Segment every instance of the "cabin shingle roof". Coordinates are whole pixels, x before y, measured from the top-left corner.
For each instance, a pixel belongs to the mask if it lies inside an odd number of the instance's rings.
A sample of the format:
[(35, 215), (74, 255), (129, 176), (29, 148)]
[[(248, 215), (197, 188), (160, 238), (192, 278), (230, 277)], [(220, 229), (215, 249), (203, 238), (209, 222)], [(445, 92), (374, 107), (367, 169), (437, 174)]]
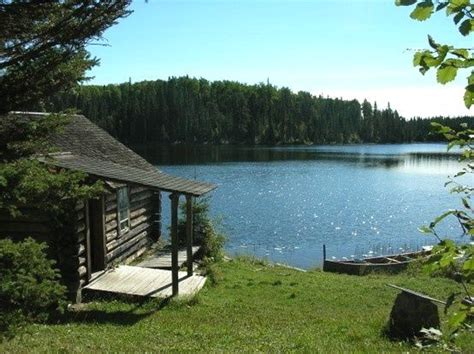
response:
[(51, 156), (39, 158), (43, 162), (60, 167), (85, 172), (91, 175), (102, 177), (114, 181), (125, 181), (159, 189), (168, 192), (175, 192), (199, 196), (212, 190), (216, 187), (211, 184), (169, 175), (157, 170), (145, 170), (135, 167), (118, 164), (111, 161), (101, 160), (96, 159), (85, 156), (81, 156), (70, 154), (54, 154)]
[[(128, 148), (82, 115), (73, 115), (70, 121), (62, 131), (51, 137), (51, 144), (59, 151), (39, 158), (43, 162), (60, 167), (85, 172), (91, 175), (115, 181), (122, 181), (139, 184), (169, 192), (175, 192), (199, 196), (209, 192), (217, 187), (213, 184), (191, 180), (166, 174), (162, 172), (143, 158)], [(33, 117), (42, 113), (13, 113)]]
[(63, 131), (51, 138), (51, 143), (64, 152), (69, 152), (74, 155), (87, 157), (99, 160), (109, 161), (120, 165), (138, 168), (143, 170), (152, 171), (156, 171), (156, 167), (152, 165), (143, 158), (128, 148), (110, 135), (105, 131), (81, 115), (73, 115), (68, 125), (64, 127)]

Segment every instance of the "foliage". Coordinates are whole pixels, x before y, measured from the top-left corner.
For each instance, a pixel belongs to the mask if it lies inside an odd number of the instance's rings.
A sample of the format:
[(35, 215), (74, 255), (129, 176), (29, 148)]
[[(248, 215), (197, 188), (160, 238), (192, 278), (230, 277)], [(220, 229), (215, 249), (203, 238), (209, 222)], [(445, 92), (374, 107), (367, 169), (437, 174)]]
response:
[[(443, 134), (449, 142), (448, 149), (458, 147), (462, 149), (460, 160), (466, 164), (462, 170), (449, 179), (446, 185), (452, 186), (450, 192), (460, 194), (462, 207), (458, 209), (452, 209), (439, 216), (428, 225), (421, 228), (422, 232), (434, 235), (440, 242), (434, 249), (429, 261), (427, 269), (432, 274), (441, 274), (449, 276), (462, 284), (464, 291), (464, 295), (471, 299), (471, 295), (466, 285), (474, 280), (474, 244), (470, 242), (457, 246), (454, 241), (447, 239), (442, 240), (442, 236), (438, 235), (436, 227), (449, 216), (454, 217), (458, 222), (464, 236), (469, 238), (467, 241), (474, 241), (474, 212), (471, 200), (474, 188), (459, 182), (459, 178), (472, 181), (470, 176), (474, 175), (474, 153), (473, 148), (474, 130), (464, 126), (462, 131), (456, 131), (448, 127), (438, 124), (433, 124), (434, 129), (439, 133)], [(464, 327), (470, 328), (469, 324), (474, 316), (474, 307), (468, 303), (461, 306), (459, 310), (452, 315), (449, 321), (451, 336)], [(453, 293), (448, 300), (447, 308), (451, 306), (460, 293)]]
[[(46, 213), (50, 220), (51, 244), (60, 248), (63, 242), (69, 243), (68, 236), (73, 233), (74, 223), (70, 222), (74, 216), (78, 200), (94, 198), (102, 191), (101, 183), (90, 183), (85, 174), (51, 167), (38, 161), (37, 157), (41, 156), (47, 160), (50, 152), (49, 137), (67, 123), (67, 115), (46, 115), (32, 117), (20, 114), (7, 114), (11, 111), (23, 111), (31, 105), (39, 105), (50, 96), (71, 88), (84, 79), (85, 72), (99, 62), (91, 58), (85, 48), (91, 41), (100, 39), (101, 34), (119, 18), (128, 15), (126, 8), (131, 1), (90, 1), (64, 0), (33, 2), (14, 0), (0, 0), (0, 180), (0, 214), (8, 214), (13, 217), (20, 216), (24, 208), (35, 209)], [(18, 252), (21, 262), (16, 258), (6, 259), (0, 268), (2, 295), (2, 309), (0, 325), (6, 327), (19, 318), (40, 318), (47, 314), (47, 307), (58, 302), (64, 295), (64, 289), (51, 283), (57, 279), (57, 272), (47, 273), (44, 264), (52, 265), (40, 257), (44, 247), (27, 240)], [(11, 245), (11, 257), (16, 256)], [(11, 236), (2, 234), (1, 238)]]
[[(415, 53), (413, 60), (414, 66), (419, 67), (420, 72), (424, 74), (432, 68), (437, 69), (437, 82), (444, 84), (454, 80), (459, 70), (467, 70), (474, 67), (473, 48), (456, 48), (450, 45), (442, 44), (437, 43), (431, 36), (428, 36), (428, 42), (431, 49), (420, 50)], [(416, 5), (410, 16), (411, 18), (419, 21), (423, 21), (429, 19), (433, 13), (444, 10), (448, 17), (452, 17), (455, 25), (463, 36), (469, 36), (474, 30), (474, 2), (467, 0), (440, 0), (436, 1), (428, 0), (396, 0), (397, 6), (407, 6)], [(469, 108), (474, 104), (474, 71), (470, 70), (470, 73), (467, 78), (467, 86), (465, 87), (464, 102), (466, 107)]]
[(0, 239), (0, 334), (12, 335), (17, 327), (23, 323), (33, 321), (45, 321), (53, 314), (57, 312), (64, 312), (66, 288), (59, 284), (59, 272), (54, 268), (54, 262), (48, 259), (45, 252), (46, 244), (38, 243), (30, 238), (22, 242), (15, 243), (8, 239)]
[(21, 206), (33, 205), (50, 213), (55, 220), (67, 225), (67, 220), (64, 216), (73, 211), (77, 200), (93, 197), (98, 193), (101, 185), (86, 186), (86, 176), (80, 173), (51, 168), (38, 162), (34, 157), (49, 153), (48, 137), (67, 122), (61, 115), (42, 116), (33, 118), (15, 114), (5, 115), (11, 110), (21, 111), (34, 104), (39, 104), (49, 96), (72, 87), (84, 79), (85, 72), (99, 62), (91, 58), (84, 48), (94, 40), (100, 40), (103, 32), (120, 18), (129, 15), (127, 8), (131, 1), (93, 1), (61, 0), (41, 2), (28, 2), (17, 0), (0, 0), (1, 31), (0, 36), (0, 116), (0, 137), (0, 185), (2, 192), (0, 199), (0, 213), (8, 212), (11, 216), (18, 216)]
[(99, 63), (96, 58), (91, 58), (85, 48), (95, 41), (99, 41), (103, 32), (122, 17), (127, 16), (130, 12), (126, 10), (131, 1), (97, 1), (61, 0), (36, 2), (16, 0), (0, 0), (1, 27), (0, 38), (0, 114), (15, 110), (23, 110), (29, 105), (38, 103), (52, 94), (71, 88), (79, 82), (86, 79), (85, 72)]
[(100, 40), (102, 33), (120, 18), (128, 15), (129, 1), (91, 1), (63, 0), (36, 2), (28, 2), (17, 0), (0, 0), (0, 17), (1, 21), (0, 44), (0, 184), (2, 191), (0, 198), (0, 213), (8, 213), (13, 216), (18, 216), (24, 206), (33, 206), (47, 211), (56, 223), (53, 228), (66, 226), (78, 200), (96, 196), (100, 189), (100, 183), (87, 187), (86, 175), (81, 173), (52, 168), (37, 161), (35, 157), (51, 152), (47, 138), (66, 123), (67, 119), (60, 115), (42, 116), (33, 118), (19, 114), (5, 114), (11, 111), (21, 111), (33, 105), (39, 105), (50, 96), (71, 88), (84, 79), (86, 71), (98, 63), (97, 59), (92, 59), (84, 48), (96, 40)]
[[(466, 178), (474, 174), (474, 153), (473, 148), (474, 130), (469, 128), (468, 124), (461, 124), (461, 130), (457, 131), (439, 123), (432, 123), (435, 132), (444, 136), (448, 141), (448, 151), (454, 147), (458, 147), (463, 150), (460, 161), (465, 163), (463, 170), (450, 178), (446, 185), (451, 185), (451, 192), (461, 194), (462, 208), (449, 210), (436, 218), (430, 225), (421, 227), (420, 231), (434, 235), (440, 242), (434, 249), (430, 258), (428, 270), (432, 273), (448, 274), (461, 283), (468, 299), (467, 303), (462, 304), (458, 310), (451, 315), (449, 322), (450, 326), (449, 339), (453, 339), (455, 334), (462, 328), (471, 328), (469, 324), (474, 317), (474, 308), (472, 304), (472, 298), (466, 284), (473, 280), (474, 270), (474, 244), (468, 243), (461, 245), (457, 245), (451, 240), (443, 240), (437, 233), (437, 225), (449, 216), (453, 216), (458, 221), (463, 234), (472, 241), (474, 237), (474, 211), (470, 201), (474, 188), (457, 181), (461, 177)], [(420, 71), (423, 75), (431, 68), (437, 68), (437, 81), (442, 84), (452, 81), (456, 76), (459, 69), (468, 69), (474, 66), (474, 58), (472, 54), (472, 48), (455, 48), (449, 45), (438, 44), (432, 37), (428, 35), (428, 43), (432, 49), (415, 52), (413, 61), (414, 65), (420, 67)], [(435, 2), (430, 0), (396, 0), (396, 5), (407, 6), (416, 5), (410, 16), (416, 20), (423, 21), (430, 18), (433, 13), (444, 10), (448, 17), (452, 16), (454, 22), (462, 36), (467, 36), (474, 31), (474, 3), (468, 0), (440, 0)], [(464, 95), (464, 103), (469, 109), (474, 103), (474, 71), (471, 71)], [(448, 299), (446, 310), (455, 302), (456, 293), (452, 293)]]
[(206, 256), (200, 266), (200, 269), (203, 275), (207, 276), (207, 281), (213, 286), (217, 286), (221, 282), (223, 278), (223, 274), (220, 267), (220, 262), (217, 262), (212, 259)]
[[(210, 199), (208, 196), (207, 198), (195, 199), (193, 205), (193, 227), (194, 243), (202, 246), (202, 250), (204, 261), (204, 265), (223, 260), (224, 254), (225, 236), (215, 227), (216, 221), (212, 221), (209, 214)], [(178, 233), (179, 239), (183, 242), (186, 238), (186, 204), (182, 203), (180, 206), (181, 211), (178, 223)]]
[(77, 201), (96, 197), (102, 190), (102, 184), (98, 182), (88, 185), (86, 179), (86, 174), (78, 172), (50, 167), (34, 158), (39, 155), (47, 156), (52, 150), (48, 143), (48, 137), (58, 131), (68, 121), (64, 116), (56, 115), (47, 115), (34, 118), (21, 118), (15, 114), (4, 117), (0, 125), (0, 137), (6, 137), (2, 142), (3, 146), (0, 152), (0, 185), (2, 192), (0, 199), (0, 212), (16, 217), (21, 214), (21, 208), (27, 206), (34, 206), (41, 210), (47, 211), (56, 223), (57, 228), (65, 225), (68, 221), (65, 215), (74, 211)]
[[(75, 223), (70, 221), (77, 219), (76, 208), (78, 201), (95, 198), (102, 192), (102, 183), (89, 181), (84, 173), (55, 168), (40, 161), (36, 158), (40, 155), (46, 158), (51, 149), (48, 143), (48, 137), (60, 128), (65, 122), (60, 118), (46, 116), (36, 119), (30, 118), (27, 122), (14, 116), (6, 116), (0, 123), (0, 135), (7, 137), (0, 153), (0, 215), (8, 215), (16, 219), (26, 213), (25, 217), (40, 214), (47, 220), (51, 236), (49, 245), (52, 250), (50, 256), (56, 253), (66, 245), (70, 245), (70, 237), (75, 231)], [(37, 246), (32, 242), (28, 242), (23, 245), (22, 253), (37, 252)], [(0, 238), (15, 237), (15, 234), (1, 233)], [(25, 279), (25, 287), (29, 278), (19, 278), (18, 283)]]
[(218, 231), (211, 220), (204, 224), (202, 231), (203, 235), (202, 247), (203, 245), (203, 252), (206, 258), (210, 259), (217, 262), (222, 260), (224, 256), (224, 246), (226, 238), (225, 235)]
[[(130, 301), (96, 301), (86, 304), (69, 315), (69, 320), (53, 325), (35, 325), (30, 327), (31, 335), (20, 336), (0, 345), (0, 352), (22, 353), (31, 351), (46, 352), (136, 352), (138, 347), (141, 352), (234, 352), (371, 353), (414, 352), (411, 343), (392, 341), (381, 335), (381, 328), (386, 322), (397, 292), (385, 284), (394, 283), (436, 297), (445, 298), (458, 287), (446, 278), (431, 278), (425, 275), (411, 277), (404, 274), (392, 275), (371, 275), (365, 278), (321, 272), (301, 272), (281, 267), (233, 260), (217, 264), (223, 276), (217, 286), (207, 286), (200, 291), (197, 303), (173, 304), (164, 306), (152, 301), (138, 304)], [(465, 334), (459, 334), (457, 342), (460, 352), (472, 352), (474, 338)]]
[(68, 116), (61, 114), (38, 115), (33, 120), (30, 116), (11, 114), (1, 118), (0, 131), (0, 161), (6, 162), (21, 158), (28, 157), (34, 154), (43, 154), (49, 152), (51, 148), (48, 141), (50, 134), (60, 130), (64, 125), (68, 123)]
[(21, 208), (34, 206), (41, 210), (47, 211), (59, 223), (67, 222), (60, 217), (67, 212), (73, 211), (77, 201), (85, 200), (96, 197), (102, 190), (102, 183), (98, 182), (91, 185), (86, 185), (86, 174), (84, 173), (61, 169), (55, 170), (36, 160), (32, 159), (22, 159), (8, 163), (0, 164), (0, 186), (5, 189), (0, 200), (0, 211), (6, 211), (14, 217), (21, 215)]
[[(124, 143), (169, 142), (204, 143), (223, 144), (227, 143), (264, 144), (357, 143), (361, 142), (376, 143), (390, 143), (431, 140), (439, 141), (442, 137), (428, 136), (430, 122), (424, 118), (406, 120), (390, 107), (383, 109), (366, 101), (362, 102), (314, 96), (307, 92), (292, 93), (288, 88), (279, 88), (267, 83), (249, 85), (228, 81), (213, 81), (183, 77), (161, 80), (101, 86), (81, 86), (78, 90), (56, 96), (47, 106), (48, 111), (60, 111), (74, 106), (94, 122)], [(432, 119), (443, 124), (457, 124), (459, 120), (436, 118)], [(473, 118), (464, 117), (459, 122), (472, 122)]]

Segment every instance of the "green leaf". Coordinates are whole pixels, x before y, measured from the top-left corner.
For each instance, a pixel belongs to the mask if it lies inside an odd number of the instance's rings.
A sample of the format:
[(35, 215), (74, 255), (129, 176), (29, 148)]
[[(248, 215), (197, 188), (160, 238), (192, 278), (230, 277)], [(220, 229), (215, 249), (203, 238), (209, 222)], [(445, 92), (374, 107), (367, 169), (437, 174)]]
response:
[[(422, 60), (421, 58), (422, 63), (421, 65), (429, 67), (439, 66), (444, 58), (445, 57), (440, 58), (441, 54), (437, 57), (435, 58), (432, 53), (428, 52), (430, 51), (425, 51), (423, 52), (422, 53)], [(444, 57), (447, 53), (447, 50), (445, 54), (444, 52)], [(441, 51), (441, 47), (439, 50)]]
[(427, 226), (423, 226), (417, 229), (422, 233), (428, 234), (432, 233), (432, 229)]
[[(462, 202), (464, 207), (468, 209), (471, 209), (470, 205), (467, 199), (466, 198), (462, 198)], [(461, 173), (460, 171), (458, 174)]]
[(459, 69), (460, 68), (465, 68), (466, 66), (466, 60), (462, 59), (452, 58), (448, 58), (450, 59), (445, 60), (443, 64), (441, 65), (446, 66), (452, 66)]
[(441, 65), (441, 66), (437, 71), (437, 81), (442, 84), (445, 84), (455, 79), (457, 72), (458, 68), (448, 65)]
[(433, 38), (430, 36), (432, 35), (428, 35), (428, 42), (430, 46), (434, 49), (438, 49), (439, 45), (439, 44), (435, 42)]
[[(429, 228), (434, 228), (437, 224), (448, 216), (456, 213), (458, 211), (454, 210), (450, 210), (446, 212), (437, 217), (430, 223)], [(442, 242), (448, 243), (448, 240), (446, 240)]]
[(449, 3), (446, 13), (448, 16), (454, 13), (462, 11), (464, 7), (468, 6), (470, 0), (449, 0), (448, 3)]
[(445, 133), (444, 135), (445, 137), (448, 141), (451, 140), (455, 139), (457, 137), (454, 135), (449, 133)]
[(471, 85), (466, 86), (466, 90), (464, 96), (464, 102), (466, 107), (469, 108), (474, 105), (474, 84), (469, 84)]
[(470, 259), (466, 261), (465, 261), (462, 268), (464, 270), (462, 271), (470, 272), (474, 271), (474, 259)]
[(454, 141), (450, 141), (448, 144), (447, 149), (448, 151), (452, 149), (453, 147), (461, 144), (460, 140), (452, 140)]
[(444, 3), (437, 4), (439, 5), (437, 6), (435, 11), (439, 11), (443, 9), (450, 4), (448, 2), (444, 2)]
[(413, 61), (413, 65), (416, 66), (420, 65), (422, 60), (423, 54), (422, 52), (417, 52), (414, 54)]
[(427, 67), (421, 67), (419, 70), (422, 75), (423, 75), (430, 69)]
[[(456, 245), (454, 241), (449, 239), (444, 239), (440, 244), (440, 245), (445, 247), (445, 249), (455, 249)], [(456, 213), (456, 211), (454, 210), (447, 212), (447, 214), (450, 213)]]
[(396, 6), (409, 6), (414, 4), (418, 1), (416, 0), (396, 0), (395, 2)]
[(459, 32), (464, 36), (470, 35), (469, 34), (472, 30), (473, 32), (474, 22), (474, 21), (469, 19), (467, 19), (463, 21), (459, 27)]
[(470, 1), (468, 0), (450, 0), (451, 5), (459, 9), (460, 7), (464, 7), (469, 5)]
[(417, 5), (410, 15), (411, 18), (415, 20), (422, 21), (426, 20), (431, 17), (434, 7), (432, 1), (424, 1), (424, 2), (417, 4)]
[(469, 51), (466, 49), (453, 49), (455, 50), (451, 50), (451, 53), (456, 56), (464, 59), (468, 59), (469, 57)]
[(431, 122), (431, 126), (434, 131), (441, 134), (447, 134), (452, 132), (452, 129), (447, 126), (441, 124), (437, 122)]
[[(468, 85), (474, 85), (474, 71), (473, 71), (468, 78)], [(474, 92), (474, 87), (473, 90)]]
[(447, 253), (449, 254), (445, 254), (441, 259), (439, 263), (441, 267), (441, 268), (445, 268), (453, 264), (454, 260), (454, 255)]
[(463, 12), (460, 12), (456, 14), (453, 19), (454, 23), (457, 24), (459, 23), (462, 18), (463, 20), (464, 14)]

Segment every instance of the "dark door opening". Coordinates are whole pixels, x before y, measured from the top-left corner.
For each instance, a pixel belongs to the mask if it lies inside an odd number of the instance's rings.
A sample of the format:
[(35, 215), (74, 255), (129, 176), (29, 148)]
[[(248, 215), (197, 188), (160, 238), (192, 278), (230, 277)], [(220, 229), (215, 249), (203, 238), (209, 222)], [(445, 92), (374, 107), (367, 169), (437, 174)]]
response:
[(106, 267), (106, 252), (105, 235), (104, 212), (104, 198), (98, 198), (100, 199), (89, 200), (87, 209), (88, 213), (88, 243), (87, 247), (88, 251), (87, 257), (88, 265), (88, 277), (90, 280), (92, 273), (104, 270)]

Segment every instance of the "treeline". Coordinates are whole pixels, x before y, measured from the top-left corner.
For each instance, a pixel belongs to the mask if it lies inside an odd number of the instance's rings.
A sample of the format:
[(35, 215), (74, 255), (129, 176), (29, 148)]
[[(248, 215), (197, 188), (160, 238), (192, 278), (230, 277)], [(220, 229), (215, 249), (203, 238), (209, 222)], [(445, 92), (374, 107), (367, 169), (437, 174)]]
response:
[(472, 118), (447, 119), (439, 118), (406, 120), (389, 107), (382, 109), (366, 101), (362, 102), (314, 96), (306, 92), (294, 93), (287, 88), (278, 88), (269, 84), (248, 85), (230, 81), (211, 81), (180, 76), (166, 81), (161, 80), (101, 86), (91, 85), (79, 87), (76, 91), (58, 96), (52, 99), (45, 109), (52, 111), (59, 111), (75, 107), (86, 116), (125, 143), (167, 142), (208, 143), (283, 144), (316, 143), (388, 143), (439, 140), (436, 136), (429, 135), (431, 120), (457, 127), (461, 122), (472, 122)]

